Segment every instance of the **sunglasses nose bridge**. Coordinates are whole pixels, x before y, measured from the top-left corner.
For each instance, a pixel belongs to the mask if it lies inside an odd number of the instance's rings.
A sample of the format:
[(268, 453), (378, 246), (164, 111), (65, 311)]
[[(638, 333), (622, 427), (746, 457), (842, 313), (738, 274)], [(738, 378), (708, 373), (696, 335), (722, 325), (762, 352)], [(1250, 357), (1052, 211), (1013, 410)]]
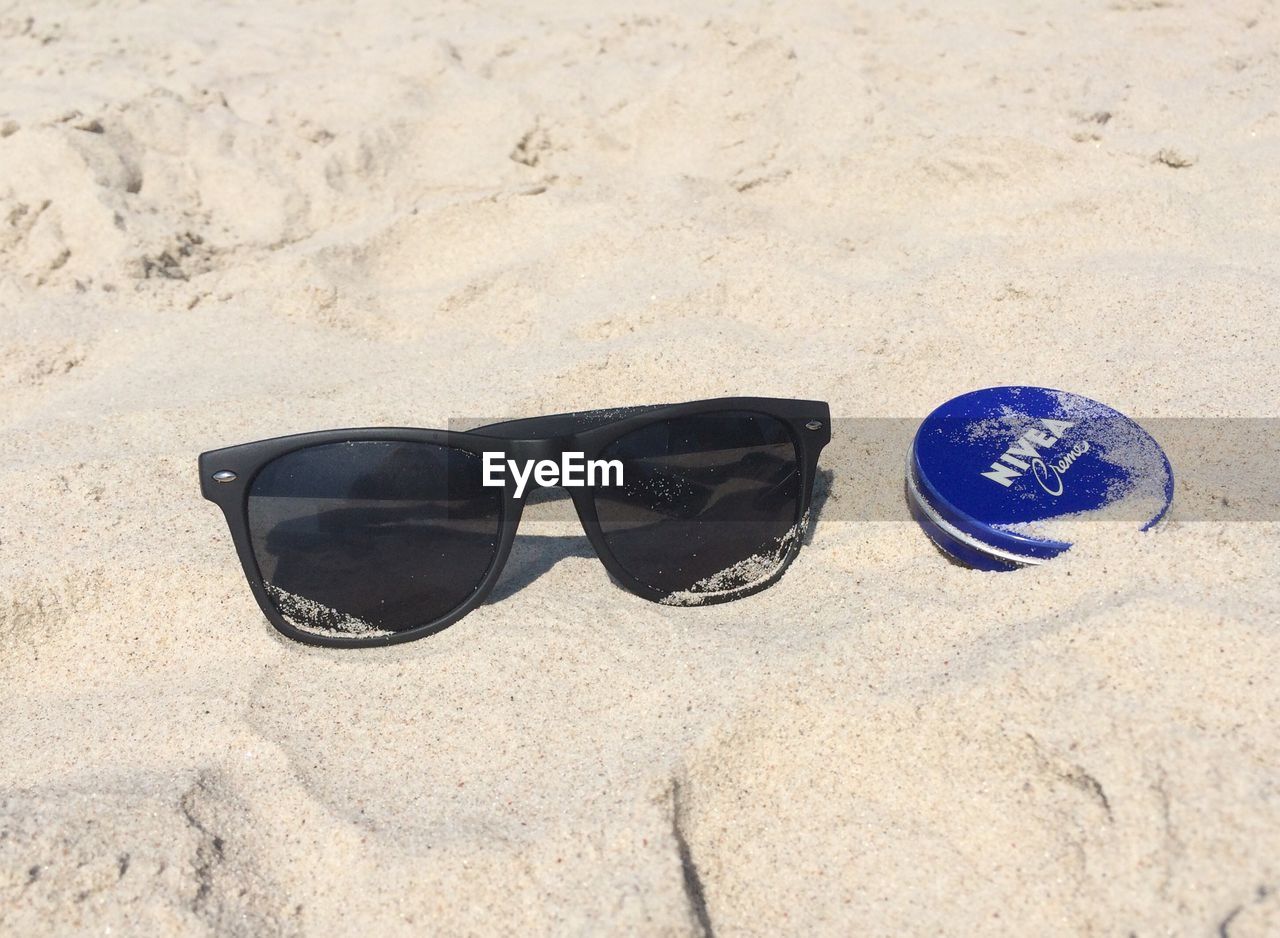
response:
[[(555, 489), (558, 485), (545, 485), (538, 482), (534, 467), (538, 464), (544, 462), (559, 464), (563, 453), (574, 448), (568, 437), (541, 437), (520, 439), (509, 441), (505, 455), (505, 459), (517, 464), (519, 468), (514, 471), (522, 474), (524, 481), (519, 497), (522, 502), (535, 492), (547, 489)], [(510, 478), (509, 483), (514, 485), (514, 478)]]
[(509, 449), (508, 458), (520, 461), (558, 460), (565, 448), (565, 440), (558, 438), (538, 438), (513, 441)]

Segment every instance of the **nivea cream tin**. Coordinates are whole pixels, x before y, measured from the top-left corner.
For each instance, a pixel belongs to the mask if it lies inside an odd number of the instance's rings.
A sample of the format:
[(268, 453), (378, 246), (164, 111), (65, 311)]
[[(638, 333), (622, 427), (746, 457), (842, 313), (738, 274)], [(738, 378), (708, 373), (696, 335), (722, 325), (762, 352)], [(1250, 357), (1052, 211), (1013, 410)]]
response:
[(906, 490), (911, 512), (933, 541), (956, 560), (982, 570), (1006, 570), (1045, 562), (1068, 548), (1084, 528), (1074, 522), (1090, 520), (1126, 521), (1148, 530), (1164, 517), (1173, 495), (1173, 474), (1165, 454), (1153, 437), (1134, 421), (1110, 407), (1076, 394), (1040, 387), (1014, 386), (975, 390), (944, 403), (925, 418), (914, 437), (907, 470)]

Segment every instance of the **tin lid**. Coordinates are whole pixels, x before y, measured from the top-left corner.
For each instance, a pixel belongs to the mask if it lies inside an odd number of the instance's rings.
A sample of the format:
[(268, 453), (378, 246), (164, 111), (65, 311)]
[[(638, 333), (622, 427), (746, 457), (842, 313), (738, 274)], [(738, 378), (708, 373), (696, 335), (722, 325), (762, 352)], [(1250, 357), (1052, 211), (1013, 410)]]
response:
[(1090, 520), (1129, 521), (1145, 530), (1163, 518), (1173, 496), (1173, 474), (1164, 452), (1147, 431), (1118, 411), (1082, 396), (1046, 388), (1015, 386), (983, 389), (958, 396), (935, 409), (920, 425), (912, 446), (907, 475), (907, 493), (914, 516), (941, 548), (966, 563), (985, 569), (1005, 569), (1042, 562), (1069, 548), (1087, 528), (1075, 522)]

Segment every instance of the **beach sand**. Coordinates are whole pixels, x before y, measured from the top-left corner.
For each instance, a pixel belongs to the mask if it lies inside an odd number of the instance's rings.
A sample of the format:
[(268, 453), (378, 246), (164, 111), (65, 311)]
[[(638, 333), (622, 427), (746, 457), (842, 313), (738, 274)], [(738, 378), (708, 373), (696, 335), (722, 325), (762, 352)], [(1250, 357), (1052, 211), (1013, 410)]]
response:
[[(837, 418), (918, 418), (956, 393), (1006, 382), (1068, 388), (1143, 419), (1276, 417), (1280, 336), (1280, 15), (1273, 4), (1101, 1), (938, 8), (904, 3), (658, 3), (639, 16), (626, 4), (560, 1), (532, 4), (17, 4), (0, 9), (0, 705), (0, 932), (7, 934), (1035, 934), (1260, 936), (1280, 933), (1280, 598), (1276, 514), (1225, 520), (1196, 510), (1215, 495), (1181, 486), (1168, 524), (1146, 535), (1117, 526), (1042, 568), (986, 575), (947, 563), (899, 503), (905, 451), (834, 433), (812, 539), (777, 586), (738, 603), (694, 610), (650, 604), (612, 585), (575, 524), (552, 504), (532, 507), (495, 598), (438, 636), (385, 650), (309, 649), (278, 636), (253, 603), (219, 511), (198, 496), (199, 451), (301, 430), (370, 425), (420, 425), (737, 394), (824, 398)], [(888, 491), (899, 508), (868, 518), (858, 506)]]

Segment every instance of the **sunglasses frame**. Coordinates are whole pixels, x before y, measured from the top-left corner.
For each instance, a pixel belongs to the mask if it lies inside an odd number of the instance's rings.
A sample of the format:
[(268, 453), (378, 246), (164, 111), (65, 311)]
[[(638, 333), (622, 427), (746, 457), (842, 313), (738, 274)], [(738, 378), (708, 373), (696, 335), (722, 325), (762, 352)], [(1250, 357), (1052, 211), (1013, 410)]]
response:
[[(734, 397), (675, 404), (579, 412), (513, 420), (464, 431), (405, 428), (337, 429), (284, 436), (205, 452), (198, 457), (202, 496), (222, 508), (245, 576), (264, 614), (275, 628), (293, 640), (325, 647), (376, 647), (414, 640), (442, 631), (482, 604), (496, 586), (511, 551), (526, 500), (538, 487), (531, 483), (519, 499), (509, 475), (503, 488), (497, 549), (476, 590), (458, 607), (433, 621), (400, 632), (366, 637), (329, 636), (300, 629), (289, 623), (270, 599), (251, 545), (247, 501), (254, 480), (263, 467), (280, 456), (317, 445), (347, 442), (386, 441), (442, 445), (479, 455), (494, 451), (511, 460), (558, 460), (563, 452), (582, 452), (587, 460), (598, 458), (605, 447), (631, 431), (665, 420), (721, 412), (750, 412), (777, 419), (787, 427), (795, 443), (801, 480), (795, 525), (803, 524), (811, 503), (819, 453), (830, 440), (830, 413), (826, 402), (749, 397)], [(565, 487), (590, 543), (610, 575), (626, 590), (656, 603), (671, 594), (640, 582), (623, 568), (608, 548), (596, 512), (593, 487)], [(724, 594), (709, 594), (699, 605), (737, 600), (769, 587), (781, 577), (799, 551), (801, 538), (791, 538), (781, 563), (769, 577)]]

